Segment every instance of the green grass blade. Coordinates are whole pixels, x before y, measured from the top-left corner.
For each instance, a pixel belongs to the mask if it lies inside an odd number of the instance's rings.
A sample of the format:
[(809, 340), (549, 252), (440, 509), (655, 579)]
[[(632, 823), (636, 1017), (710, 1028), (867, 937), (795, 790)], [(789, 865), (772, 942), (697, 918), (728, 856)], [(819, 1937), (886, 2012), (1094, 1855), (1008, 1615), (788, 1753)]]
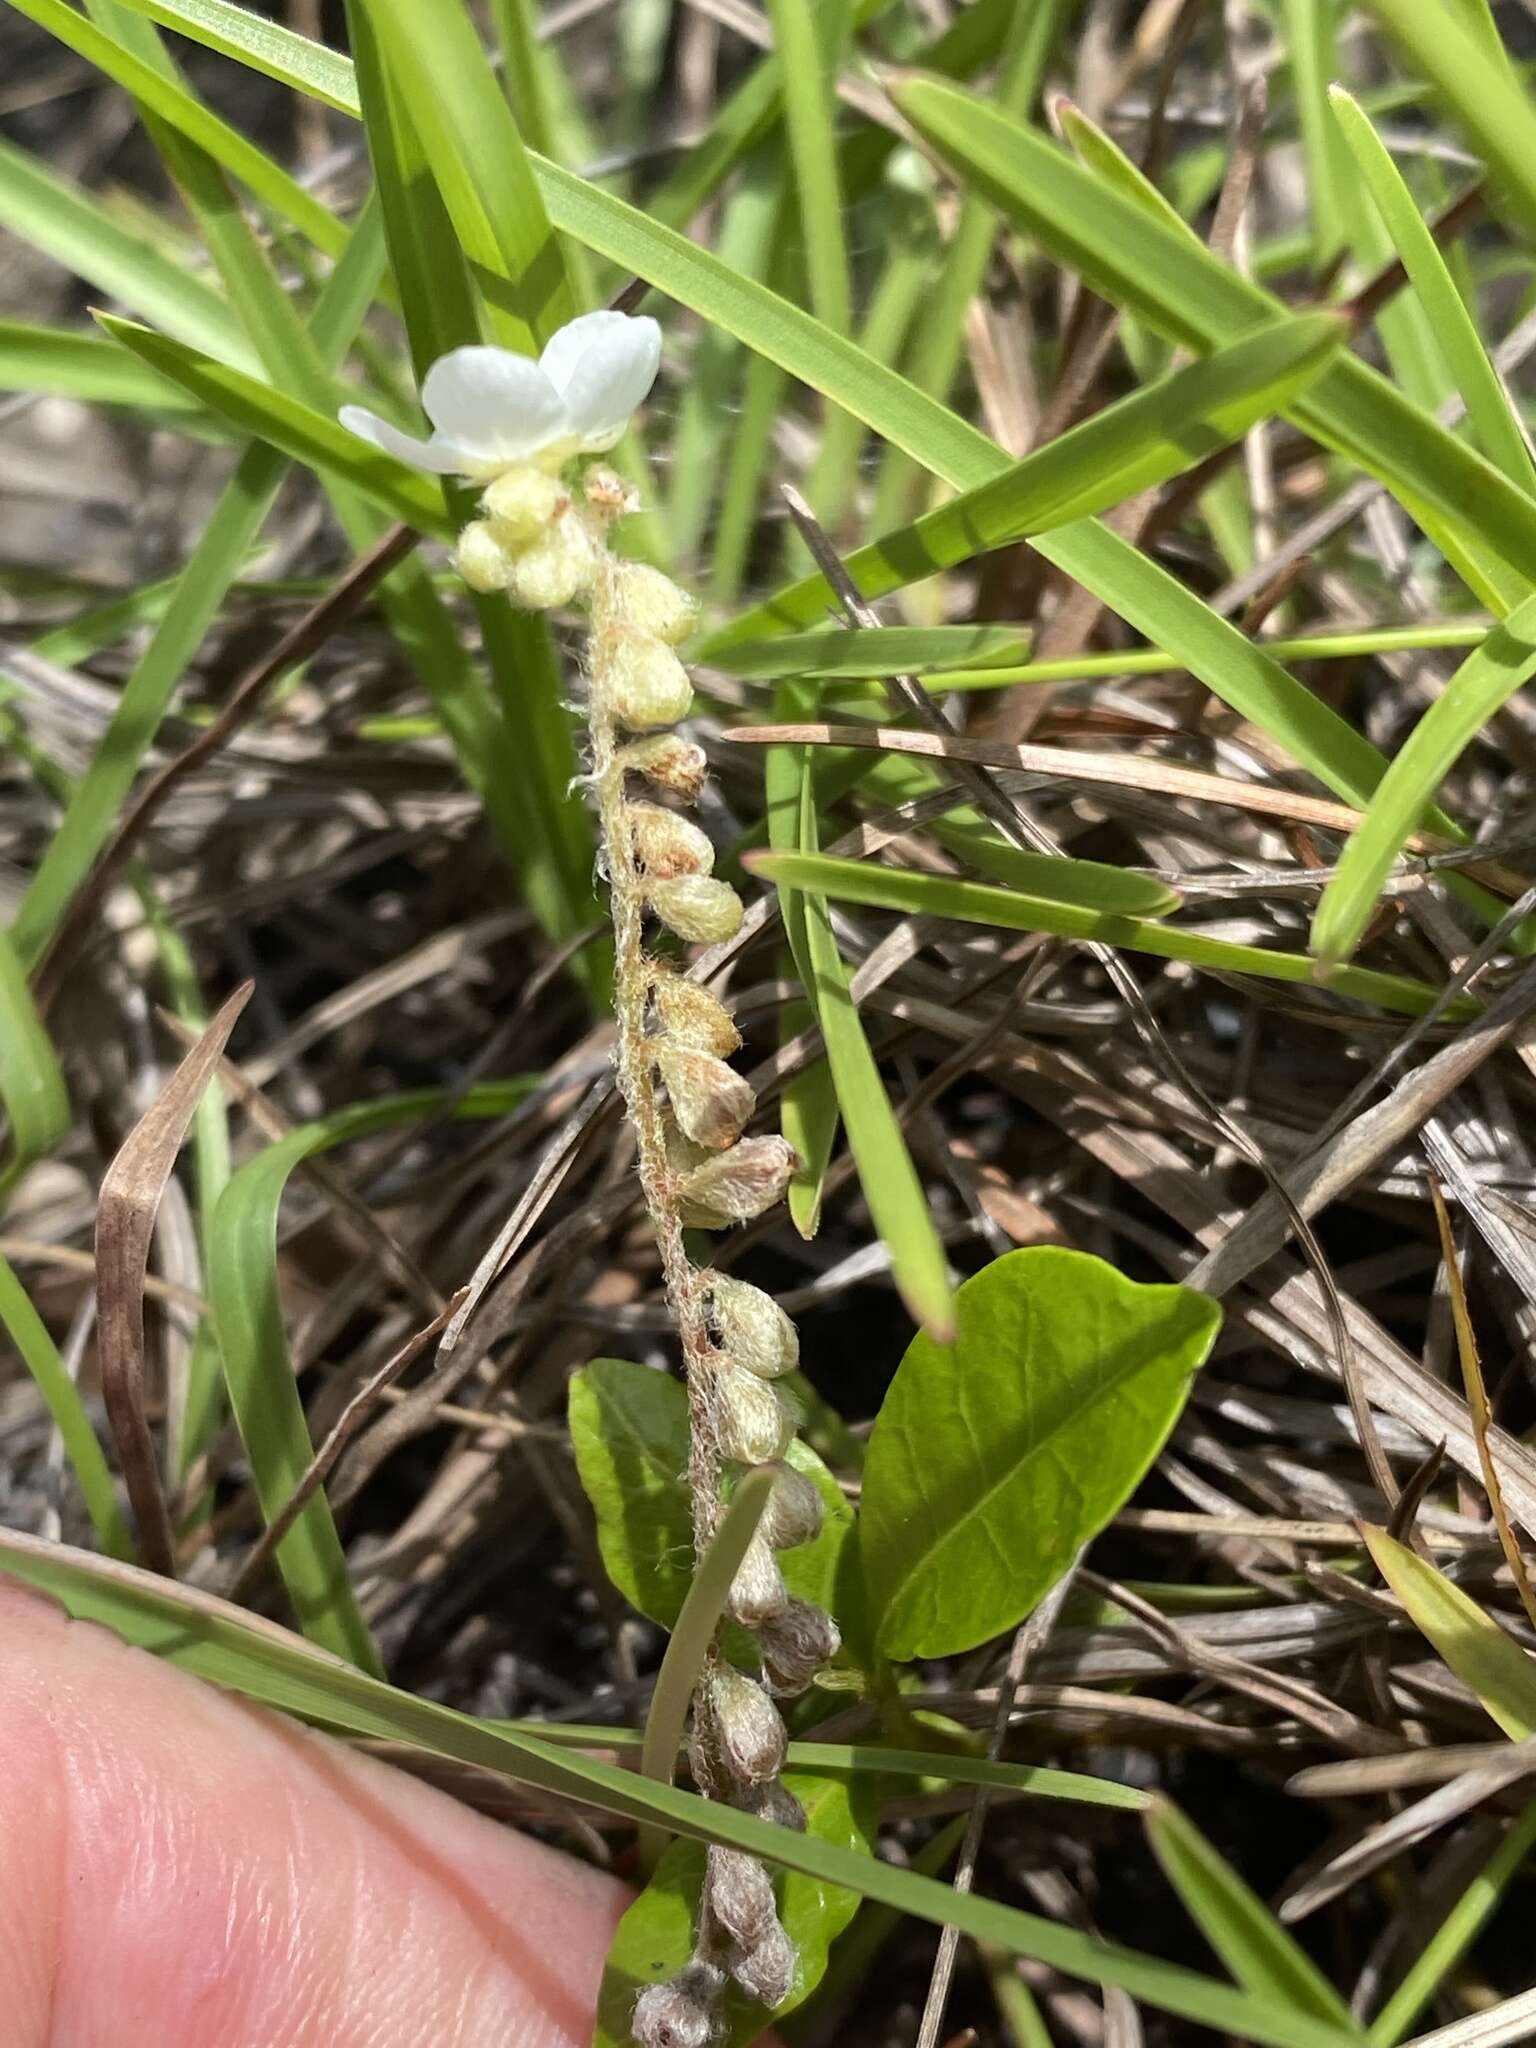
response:
[(785, 118), (797, 192), (812, 306), (820, 320), (837, 335), (848, 334), (852, 323), (852, 302), (835, 134), (832, 84), (842, 54), (840, 28), (846, 26), (847, 6), (822, 0), (766, 0), (779, 55)]
[(1379, 1528), (1365, 1527), (1363, 1533), (1372, 1558), (1414, 1624), (1508, 1736), (1518, 1741), (1536, 1734), (1536, 1661), (1472, 1598), (1435, 1567)]
[(10, 1170), (45, 1153), (68, 1128), (71, 1118), (67, 1090), (47, 1032), (30, 997), (22, 955), (10, 936), (0, 931), (0, 1095), (10, 1126), (11, 1153)]
[(1321, 960), (1330, 964), (1348, 957), (1359, 943), (1393, 863), (1460, 754), (1493, 715), (1536, 670), (1536, 597), (1532, 597), (1491, 633), (1460, 666), (1394, 756), (1368, 804), (1366, 814), (1345, 845), (1336, 873), (1324, 889), (1312, 922), (1312, 945)]
[(345, 56), (271, 20), (223, 0), (122, 0), (122, 4), (158, 23), (355, 118), (359, 110), (351, 64)]
[(0, 1322), (32, 1378), (58, 1432), (99, 1545), (107, 1555), (128, 1561), (134, 1556), (134, 1545), (104, 1453), (78, 1390), (34, 1306), (8, 1262), (0, 1256)]
[(1023, 660), (1030, 635), (1016, 627), (986, 625), (924, 628), (891, 627), (831, 629), (727, 646), (714, 659), (714, 665), (740, 676), (768, 680), (808, 674), (822, 679), (886, 677), (901, 674), (916, 674)]
[(1347, 165), (1328, 106), (1328, 86), (1338, 74), (1335, 0), (1284, 0), (1284, 14), (1290, 49), (1292, 75), (1307, 170), (1307, 188), (1312, 230), (1311, 266), (1320, 276), (1346, 246), (1350, 199), (1346, 189)]
[(1509, 398), (1488, 357), (1475, 324), (1433, 237), (1388, 151), (1355, 99), (1339, 85), (1329, 94), (1338, 126), (1428, 316), (1465, 404), (1471, 428), (1483, 453), (1523, 491), (1536, 490), (1536, 467)]
[(1347, 2029), (1356, 2026), (1348, 2007), (1298, 1943), (1193, 1823), (1174, 1805), (1159, 1798), (1151, 1803), (1143, 1819), (1149, 1839), (1164, 1873), (1211, 1946), (1238, 1983), (1255, 1994), (1292, 2006), (1296, 2011)]
[(324, 1725), (356, 1735), (394, 1741), (484, 1767), (586, 1806), (640, 1821), (658, 1822), (691, 1839), (722, 1842), (936, 1924), (1029, 1956), (1086, 1982), (1114, 1984), (1159, 2009), (1269, 2048), (1358, 2048), (1358, 2036), (1170, 1963), (918, 1875), (873, 1857), (780, 1828), (717, 1801), (641, 1779), (635, 1773), (406, 1693), (295, 1643), (284, 1631), (213, 1599), (126, 1566), (1, 1530), (0, 1551), (7, 1569), (58, 1598), (78, 1618), (98, 1621), (206, 1679)]
[[(1308, 956), (1262, 949), (1211, 938), (1195, 930), (1137, 918), (1099, 912), (1006, 889), (928, 873), (827, 856), (756, 852), (745, 857), (745, 865), (758, 876), (846, 900), (915, 915), (929, 915), (1103, 943), (1224, 973), (1250, 975), (1306, 986), (1314, 983), (1314, 967)], [(1436, 990), (1411, 978), (1345, 967), (1330, 979), (1331, 991), (1405, 1015), (1422, 1015), (1436, 998)]]
[[(121, 405), (184, 415), (196, 409), (185, 393), (128, 356), (102, 336), (26, 322), (0, 320), (0, 389), (64, 395), (89, 403)], [(189, 430), (183, 419), (177, 425)]]

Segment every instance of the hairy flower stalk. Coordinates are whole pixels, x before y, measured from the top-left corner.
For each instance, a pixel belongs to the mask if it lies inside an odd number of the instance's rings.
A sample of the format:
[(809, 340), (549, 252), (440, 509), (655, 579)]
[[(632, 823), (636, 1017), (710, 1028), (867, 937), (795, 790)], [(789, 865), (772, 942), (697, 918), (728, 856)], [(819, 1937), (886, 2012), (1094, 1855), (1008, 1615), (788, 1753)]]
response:
[[(713, 876), (710, 840), (677, 806), (696, 802), (706, 777), (703, 750), (673, 729), (689, 711), (692, 684), (674, 649), (693, 627), (697, 604), (661, 572), (614, 555), (609, 532), (637, 498), (608, 466), (584, 460), (611, 447), (652, 384), (660, 352), (655, 321), (605, 312), (582, 317), (554, 336), (538, 362), (493, 348), (460, 348), (432, 366), (421, 395), (435, 433), (423, 442), (354, 407), (342, 414), (349, 427), (399, 459), (482, 483), (482, 515), (460, 535), (456, 561), (467, 583), (530, 610), (584, 607), (590, 764), (615, 941), (616, 1076), (636, 1142), (639, 1179), (660, 1250), (666, 1293), (681, 1345), (691, 1420), (689, 1479), (696, 1548), (714, 1539), (733, 1467), (770, 1466), (775, 1476), (768, 1506), (727, 1598), (729, 1615), (758, 1642), (760, 1678), (735, 1670), (716, 1643), (697, 1685), (688, 1748), (699, 1790), (784, 1825), (804, 1827), (804, 1814), (779, 1780), (788, 1737), (773, 1697), (802, 1692), (839, 1647), (831, 1617), (787, 1591), (777, 1554), (814, 1539), (821, 1525), (821, 1495), (786, 1459), (797, 1417), (776, 1382), (797, 1365), (798, 1341), (791, 1321), (761, 1289), (691, 1264), (683, 1229), (724, 1229), (762, 1213), (782, 1197), (796, 1160), (782, 1138), (741, 1135), (756, 1106), (749, 1084), (726, 1063), (742, 1041), (717, 998), (645, 948), (647, 916), (688, 942), (715, 943), (735, 933), (744, 913), (734, 890)], [(641, 1993), (632, 2024), (640, 2048), (702, 2048), (717, 2035), (727, 1978), (768, 2007), (781, 2003), (793, 1985), (797, 1953), (779, 1920), (769, 1872), (751, 1856), (715, 1846), (709, 1852), (694, 1957), (680, 1974)]]

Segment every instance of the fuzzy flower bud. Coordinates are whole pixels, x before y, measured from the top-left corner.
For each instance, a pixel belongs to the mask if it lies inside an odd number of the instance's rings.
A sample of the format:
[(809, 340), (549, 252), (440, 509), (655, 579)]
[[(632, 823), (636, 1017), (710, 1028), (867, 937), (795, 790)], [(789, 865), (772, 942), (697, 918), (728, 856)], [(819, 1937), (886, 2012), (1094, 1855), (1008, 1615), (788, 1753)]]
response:
[(733, 1222), (749, 1221), (780, 1201), (799, 1162), (797, 1153), (780, 1137), (766, 1136), (744, 1139), (728, 1151), (695, 1168), (683, 1178), (678, 1192), (685, 1223), (703, 1228), (723, 1228)]
[(707, 1685), (707, 1707), (721, 1755), (735, 1780), (751, 1785), (776, 1778), (783, 1766), (788, 1736), (781, 1718), (764, 1688), (723, 1662), (715, 1666)]
[(837, 1626), (822, 1609), (799, 1599), (791, 1599), (782, 1614), (763, 1626), (759, 1634), (765, 1684), (771, 1692), (781, 1696), (793, 1696), (805, 1690), (822, 1668), (833, 1660), (842, 1642)]
[(675, 724), (686, 715), (692, 700), (692, 686), (686, 669), (671, 648), (653, 636), (631, 632), (606, 632), (593, 643), (593, 675), (615, 716), (630, 728), (640, 730)]
[(632, 803), (625, 807), (636, 855), (648, 878), (661, 880), (693, 875), (708, 875), (714, 863), (714, 847), (706, 834), (696, 825), (676, 812), (651, 803)]
[(789, 1595), (772, 1550), (760, 1534), (756, 1534), (750, 1543), (728, 1593), (726, 1607), (732, 1618), (746, 1628), (754, 1630), (784, 1612), (789, 1603)]
[(674, 646), (688, 637), (698, 616), (699, 603), (661, 571), (646, 564), (631, 562), (622, 564), (617, 571), (614, 609), (627, 626)]
[(716, 1430), (722, 1455), (745, 1465), (767, 1464), (781, 1459), (793, 1439), (797, 1418), (776, 1388), (722, 1359), (713, 1380)]
[(606, 519), (614, 519), (638, 509), (641, 501), (639, 491), (629, 484), (608, 464), (595, 464), (587, 470), (582, 480), (583, 493), (589, 505)]
[(619, 761), (624, 770), (642, 775), (655, 786), (672, 792), (691, 802), (701, 794), (707, 775), (707, 759), (702, 747), (693, 741), (671, 733), (660, 733), (630, 743), (620, 750)]
[(531, 465), (520, 465), (501, 472), (481, 495), (484, 511), (502, 545), (513, 550), (525, 548), (540, 538), (569, 505), (569, 494), (554, 475)]
[(716, 2036), (716, 2015), (724, 1983), (723, 1974), (712, 1965), (695, 1960), (668, 1982), (647, 1987), (637, 1999), (631, 2024), (632, 2035), (639, 2048), (705, 2048)]
[(488, 522), (476, 521), (464, 527), (456, 544), (454, 559), (459, 573), (470, 589), (483, 595), (505, 590), (513, 570), (513, 559)]
[(821, 1494), (811, 1478), (785, 1462), (775, 1466), (775, 1480), (757, 1534), (774, 1550), (790, 1549), (815, 1540), (823, 1524), (824, 1506)]
[(804, 1833), (808, 1823), (801, 1804), (778, 1779), (766, 1783), (740, 1788), (732, 1794), (732, 1803), (766, 1821), (798, 1833)]
[(734, 1145), (755, 1107), (755, 1094), (745, 1079), (712, 1055), (675, 1047), (663, 1039), (655, 1047), (656, 1063), (666, 1085), (674, 1117), (685, 1136), (715, 1152)]
[(781, 1925), (776, 1920), (773, 1927), (759, 1942), (749, 1946), (741, 1945), (731, 1957), (730, 1971), (737, 1984), (753, 1999), (771, 2009), (780, 2004), (793, 1988), (797, 1957), (794, 1945)]
[(707, 1854), (704, 1896), (707, 1911), (734, 1942), (748, 1948), (756, 1946), (779, 1924), (772, 1881), (761, 1861), (741, 1851), (720, 1845), (711, 1845)]
[(775, 1378), (795, 1370), (799, 1356), (798, 1334), (792, 1321), (767, 1292), (731, 1276), (716, 1273), (709, 1281), (713, 1317), (726, 1348), (738, 1364), (763, 1378)]
[(696, 943), (713, 944), (732, 938), (743, 923), (744, 907), (739, 896), (728, 884), (706, 875), (685, 875), (672, 879), (661, 879), (649, 883), (645, 894), (656, 917), (681, 938)]
[(528, 611), (544, 611), (568, 604), (585, 588), (592, 570), (591, 544), (574, 518), (566, 517), (557, 521), (546, 533), (514, 558), (507, 584), (508, 593), (515, 604)]
[(719, 1000), (697, 983), (663, 969), (652, 985), (652, 1000), (663, 1031), (673, 1044), (724, 1059), (740, 1048), (742, 1036)]

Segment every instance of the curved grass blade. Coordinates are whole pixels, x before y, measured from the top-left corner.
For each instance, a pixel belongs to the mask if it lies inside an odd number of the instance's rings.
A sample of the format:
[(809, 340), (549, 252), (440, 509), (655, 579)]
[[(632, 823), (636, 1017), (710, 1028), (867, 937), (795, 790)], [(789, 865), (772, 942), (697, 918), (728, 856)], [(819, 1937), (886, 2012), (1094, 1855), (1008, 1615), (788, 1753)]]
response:
[[(827, 856), (755, 852), (743, 857), (748, 870), (766, 879), (881, 908), (1084, 939), (1185, 962), (1220, 973), (1251, 975), (1311, 987), (1315, 982), (1315, 968), (1309, 957), (1217, 940), (1193, 930), (1149, 920), (1099, 912), (1006, 889), (928, 873)], [(1329, 981), (1330, 991), (1404, 1015), (1422, 1015), (1437, 998), (1434, 988), (1409, 978), (1362, 969), (1342, 968)], [(1453, 1014), (1470, 1015), (1469, 999), (1461, 998)]]
[[(122, 405), (186, 415), (195, 410), (186, 394), (125, 354), (102, 336), (28, 322), (0, 321), (0, 389), (61, 394), (89, 403)], [(197, 422), (183, 417), (176, 422), (181, 431), (196, 431)]]
[(243, 65), (356, 118), (359, 105), (351, 64), (344, 55), (272, 20), (222, 0), (120, 0), (123, 5)]
[(1475, 1601), (1432, 1565), (1382, 1530), (1365, 1525), (1362, 1532), (1372, 1558), (1415, 1625), (1509, 1737), (1518, 1741), (1536, 1734), (1536, 1661)]

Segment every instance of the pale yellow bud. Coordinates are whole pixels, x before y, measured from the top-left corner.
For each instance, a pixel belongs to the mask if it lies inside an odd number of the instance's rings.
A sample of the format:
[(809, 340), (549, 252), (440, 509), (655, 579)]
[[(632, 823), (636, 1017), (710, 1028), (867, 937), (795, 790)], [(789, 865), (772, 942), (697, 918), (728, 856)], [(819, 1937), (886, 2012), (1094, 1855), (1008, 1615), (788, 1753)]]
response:
[(739, 1365), (764, 1378), (774, 1378), (795, 1370), (799, 1356), (798, 1337), (794, 1324), (773, 1298), (762, 1290), (729, 1275), (708, 1275), (713, 1316), (725, 1346)]
[(672, 733), (659, 733), (626, 745), (619, 753), (620, 765), (627, 771), (643, 775), (654, 785), (693, 801), (701, 792), (707, 777), (707, 759), (702, 747), (693, 741)]
[(514, 558), (507, 587), (513, 602), (528, 611), (544, 611), (569, 604), (585, 589), (592, 571), (592, 546), (578, 523), (568, 516), (557, 521), (546, 533)]
[(772, 1881), (764, 1865), (757, 1858), (730, 1847), (714, 1844), (708, 1848), (704, 1889), (705, 1910), (734, 1941), (749, 1948), (764, 1940), (779, 1922)]
[(520, 465), (502, 472), (488, 485), (481, 498), (484, 511), (504, 546), (514, 550), (524, 548), (540, 538), (570, 504), (569, 494), (556, 477), (530, 465)]
[(642, 563), (623, 563), (617, 571), (614, 601), (615, 613), (626, 625), (675, 646), (688, 637), (699, 614), (698, 601), (658, 569)]
[(780, 1461), (794, 1437), (797, 1417), (775, 1388), (725, 1361), (716, 1368), (712, 1383), (715, 1430), (722, 1456), (749, 1466)]
[(811, 1479), (787, 1463), (776, 1465), (774, 1485), (756, 1533), (775, 1551), (789, 1549), (815, 1540), (823, 1525), (824, 1504), (819, 1490)]
[(724, 1058), (739, 1049), (742, 1037), (719, 1000), (697, 983), (670, 972), (661, 972), (653, 985), (652, 999), (665, 1035), (675, 1044)]
[(455, 549), (455, 564), (468, 588), (482, 594), (491, 594), (505, 590), (512, 573), (514, 560), (486, 522), (476, 521), (466, 526), (460, 534)]
[(804, 1691), (818, 1674), (836, 1655), (842, 1639), (834, 1621), (818, 1606), (793, 1598), (779, 1615), (764, 1624), (758, 1635), (763, 1662), (764, 1680), (770, 1691), (781, 1696), (792, 1696)]
[(728, 1613), (745, 1628), (754, 1629), (784, 1612), (789, 1602), (789, 1595), (772, 1550), (759, 1534), (754, 1536), (730, 1587), (726, 1603)]
[(680, 1129), (697, 1144), (719, 1153), (736, 1142), (755, 1107), (755, 1094), (745, 1079), (719, 1059), (662, 1041), (653, 1042), (652, 1051), (669, 1096), (672, 1112)]
[(710, 876), (689, 875), (647, 883), (646, 896), (658, 919), (681, 938), (697, 943), (712, 944), (732, 938), (741, 927), (745, 912), (740, 898), (731, 886)]
[(775, 1779), (782, 1768), (787, 1742), (786, 1730), (775, 1706), (762, 1687), (727, 1664), (717, 1663), (707, 1683), (707, 1705), (719, 1751), (733, 1779), (747, 1785)]
[(798, 1154), (780, 1137), (768, 1136), (746, 1139), (684, 1175), (677, 1189), (684, 1222), (704, 1228), (725, 1228), (729, 1223), (750, 1221), (781, 1199), (799, 1163)]
[(739, 1946), (730, 1959), (731, 1976), (747, 1995), (770, 2009), (779, 2006), (793, 1988), (797, 1960), (795, 1945), (776, 1919), (772, 1929), (752, 1946)]
[(696, 825), (678, 813), (651, 803), (632, 803), (626, 809), (636, 856), (649, 879), (661, 880), (696, 874), (708, 875), (714, 863), (714, 847), (706, 834)]
[(606, 632), (594, 642), (592, 658), (594, 680), (615, 715), (629, 728), (641, 730), (674, 724), (686, 715), (692, 700), (692, 686), (685, 668), (671, 648), (653, 636), (626, 632)]

